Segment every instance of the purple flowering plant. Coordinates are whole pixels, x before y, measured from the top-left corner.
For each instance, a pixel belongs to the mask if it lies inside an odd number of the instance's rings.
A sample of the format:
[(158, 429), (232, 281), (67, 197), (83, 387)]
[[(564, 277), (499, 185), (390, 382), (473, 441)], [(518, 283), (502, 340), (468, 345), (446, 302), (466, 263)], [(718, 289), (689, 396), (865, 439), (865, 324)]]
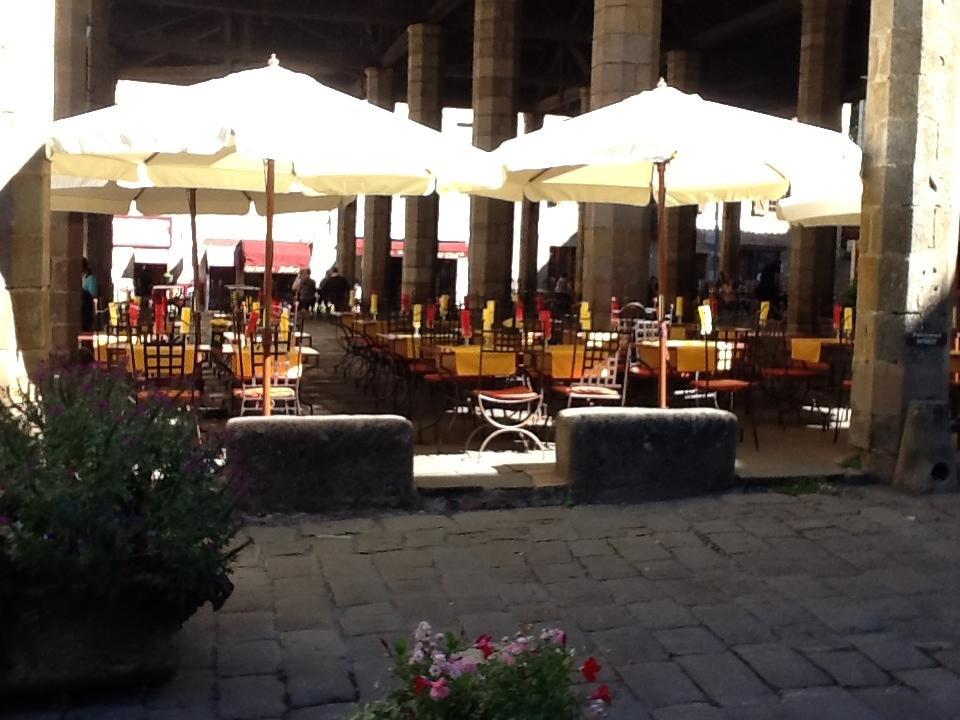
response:
[(168, 402), (138, 397), (127, 378), (80, 367), (45, 374), (25, 399), (14, 400), (5, 395), (0, 404), (0, 596), (24, 586), (112, 601), (134, 598), (185, 618), (208, 599), (218, 608), (233, 589), (227, 574), (237, 549), (230, 543), (241, 522), (231, 491), (223, 479), (217, 456), (198, 442), (195, 416)]
[[(571, 682), (577, 668), (574, 651), (568, 647), (565, 633), (559, 629), (545, 628), (538, 632), (523, 631), (497, 642), (487, 633), (470, 642), (464, 635), (436, 633), (428, 623), (420, 622), (411, 641), (402, 638), (391, 647), (384, 642), (394, 663), (393, 673), (398, 685), (385, 699), (363, 706), (349, 720), (577, 720), (586, 716), (597, 717), (612, 700), (608, 685), (600, 685), (587, 697)], [(579, 671), (588, 682), (595, 683), (602, 668), (592, 656), (579, 666)]]

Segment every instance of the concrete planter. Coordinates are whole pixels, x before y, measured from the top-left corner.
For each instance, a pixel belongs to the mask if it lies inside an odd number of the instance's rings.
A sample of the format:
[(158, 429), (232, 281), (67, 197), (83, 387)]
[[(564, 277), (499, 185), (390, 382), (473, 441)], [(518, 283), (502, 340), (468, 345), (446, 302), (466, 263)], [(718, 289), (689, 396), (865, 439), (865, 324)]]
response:
[(153, 607), (136, 604), (96, 602), (74, 594), (58, 594), (57, 588), (43, 592), (25, 592), (3, 598), (3, 629), (0, 633), (0, 699), (88, 691), (95, 689), (135, 686), (165, 680), (175, 671), (177, 663), (176, 638), (181, 623)]
[(721, 491), (729, 488), (735, 482), (735, 460), (738, 437), (737, 420), (733, 413), (707, 408), (674, 409), (630, 408), (578, 408), (563, 411), (558, 415), (556, 443), (558, 473), (568, 480), (572, 497), (576, 502), (636, 502), (662, 500)]

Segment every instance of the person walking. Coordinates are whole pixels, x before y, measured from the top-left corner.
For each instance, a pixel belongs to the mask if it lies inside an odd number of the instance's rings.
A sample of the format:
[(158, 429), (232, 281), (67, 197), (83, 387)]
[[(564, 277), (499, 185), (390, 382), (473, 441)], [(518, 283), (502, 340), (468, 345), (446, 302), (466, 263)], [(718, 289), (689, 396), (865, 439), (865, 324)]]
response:
[(311, 270), (305, 269), (300, 277), (300, 282), (297, 291), (297, 295), (299, 306), (301, 312), (307, 312), (312, 318), (317, 298), (317, 285), (311, 276)]
[(339, 273), (338, 269), (335, 265), (331, 269), (328, 275), (322, 282), (319, 289), (320, 297), (321, 301), (333, 304), (336, 311), (343, 311), (347, 309), (348, 295), (351, 284), (349, 280)]
[(95, 305), (94, 301), (98, 295), (98, 285), (96, 277), (91, 273), (87, 258), (82, 258), (81, 307), (81, 330), (86, 332), (94, 329), (95, 319)]

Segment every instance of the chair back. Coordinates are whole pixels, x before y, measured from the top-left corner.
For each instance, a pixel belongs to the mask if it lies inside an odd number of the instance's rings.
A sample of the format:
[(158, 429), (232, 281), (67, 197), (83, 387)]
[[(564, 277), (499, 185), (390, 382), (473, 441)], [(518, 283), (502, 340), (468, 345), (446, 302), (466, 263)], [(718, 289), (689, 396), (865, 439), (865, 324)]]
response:
[(165, 339), (147, 338), (130, 346), (134, 375), (143, 381), (149, 383), (181, 381), (188, 376), (193, 374), (195, 362), (193, 348), (188, 346), (184, 337)]
[(478, 386), (482, 388), (486, 385), (498, 385), (506, 378), (514, 378), (517, 374), (517, 356), (522, 350), (522, 337), (519, 329), (507, 328), (493, 328), (495, 329), (483, 332), (480, 348)]
[(575, 347), (574, 356), (574, 367), (577, 367), (576, 350), (581, 347), (583, 361), (583, 373), (577, 384), (590, 384), (614, 387), (619, 387), (618, 375), (620, 358), (620, 334), (616, 332), (591, 331), (584, 334), (582, 344), (578, 343)]

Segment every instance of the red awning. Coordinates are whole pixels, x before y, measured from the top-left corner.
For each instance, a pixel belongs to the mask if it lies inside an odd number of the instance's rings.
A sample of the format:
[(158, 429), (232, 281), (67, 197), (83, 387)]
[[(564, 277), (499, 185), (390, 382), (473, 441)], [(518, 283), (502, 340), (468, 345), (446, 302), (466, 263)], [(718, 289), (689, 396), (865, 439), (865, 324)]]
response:
[[(451, 259), (464, 258), (468, 257), (468, 243), (460, 241), (440, 241), (438, 244), (438, 258), (443, 259)], [(391, 257), (403, 257), (404, 240), (391, 240)], [(361, 257), (364, 255), (364, 238), (358, 237), (356, 240), (356, 245), (357, 255)]]
[[(273, 273), (296, 273), (309, 266), (312, 248), (310, 243), (274, 242)], [(244, 266), (244, 272), (255, 273), (263, 273), (265, 268), (265, 241), (250, 241), (246, 240), (241, 242)]]

